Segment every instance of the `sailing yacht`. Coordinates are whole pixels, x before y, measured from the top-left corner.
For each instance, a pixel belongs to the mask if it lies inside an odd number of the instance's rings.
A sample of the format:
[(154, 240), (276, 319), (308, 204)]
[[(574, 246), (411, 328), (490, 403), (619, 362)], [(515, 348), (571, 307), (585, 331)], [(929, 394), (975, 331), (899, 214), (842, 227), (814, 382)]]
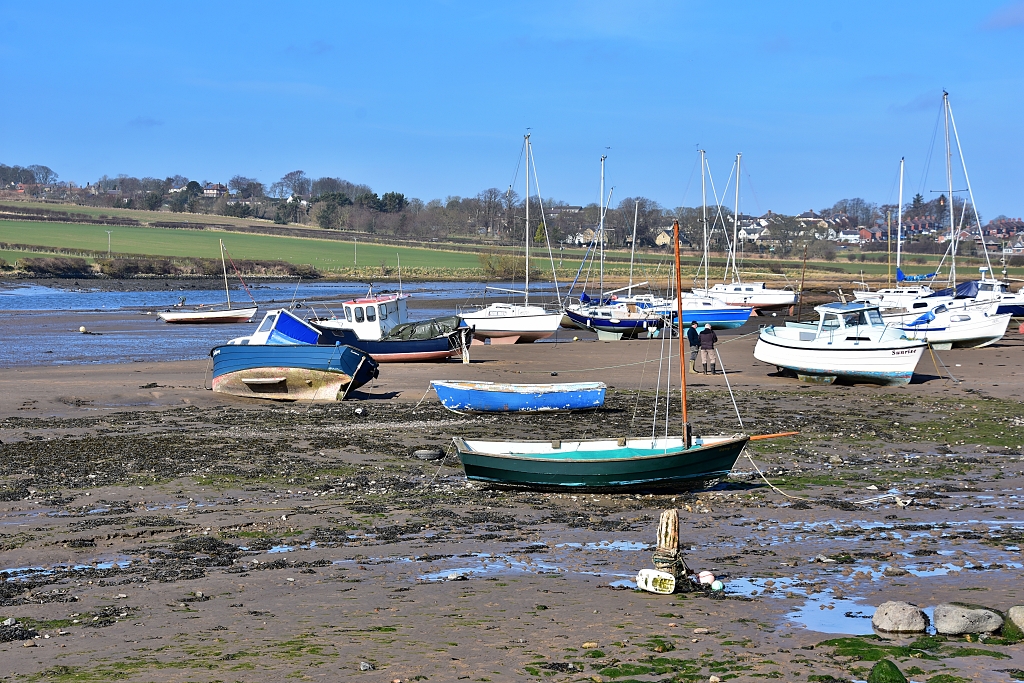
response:
[(552, 336), (561, 324), (562, 316), (561, 312), (552, 313), (540, 306), (529, 305), (530, 250), (531, 234), (529, 218), (530, 180), (530, 172), (532, 157), (530, 134), (525, 134), (524, 140), (527, 165), (526, 174), (525, 218), (526, 222), (525, 285), (522, 291), (490, 287), (490, 289), (524, 295), (523, 304), (499, 302), (478, 310), (460, 314), (467, 326), (474, 328), (474, 337), (480, 341), (490, 339), (492, 344), (530, 343)]
[[(935, 277), (936, 274), (906, 276), (901, 267), (903, 190), (904, 168), (905, 158), (901, 158), (900, 163), (896, 261), (897, 287), (891, 288), (883, 288), (875, 291), (865, 290), (854, 290), (854, 300), (876, 304), (883, 310), (912, 310), (912, 303), (921, 299), (931, 296), (934, 292), (928, 284), (918, 284)], [(919, 309), (927, 306), (918, 306)]]
[(253, 303), (252, 307), (233, 308), (231, 301), (226, 269), (224, 241), (220, 239), (220, 248), (226, 298), (226, 308), (220, 308), (198, 307), (193, 310), (169, 310), (158, 312), (157, 317), (165, 322), (175, 324), (224, 324), (249, 322), (258, 313), (258, 307), (243, 280), (242, 284)]
[[(733, 236), (726, 267), (725, 277), (731, 276), (731, 281), (718, 283), (708, 288), (707, 272), (709, 264), (707, 262), (707, 235), (705, 239), (705, 288), (692, 288), (693, 295), (715, 298), (729, 306), (750, 308), (756, 313), (763, 309), (780, 309), (790, 307), (797, 303), (799, 295), (791, 289), (776, 289), (767, 287), (765, 282), (743, 282), (736, 261), (736, 253), (738, 246), (739, 191), (741, 156), (738, 152), (736, 159), (736, 176)], [(706, 228), (706, 200), (705, 202), (705, 230)]]

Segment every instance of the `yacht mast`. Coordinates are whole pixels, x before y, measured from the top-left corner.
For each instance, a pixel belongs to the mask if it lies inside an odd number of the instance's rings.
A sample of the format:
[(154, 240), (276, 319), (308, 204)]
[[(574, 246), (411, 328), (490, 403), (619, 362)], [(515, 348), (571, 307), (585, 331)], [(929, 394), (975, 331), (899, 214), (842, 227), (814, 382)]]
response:
[(705, 295), (709, 286), (708, 280), (709, 262), (709, 241), (707, 221), (706, 186), (705, 166), (706, 162), (705, 151), (701, 149), (700, 153), (701, 157), (702, 177), (701, 183), (702, 187), (703, 225), (703, 238), (705, 275), (704, 280)]
[(224, 246), (222, 238), (220, 241), (220, 247), (222, 263), (223, 274), (227, 301), (227, 307), (230, 311), (231, 307), (230, 293), (229, 289), (227, 276), (226, 271), (226, 266), (224, 256), (225, 247)]
[(636, 234), (637, 230), (638, 216), (639, 201), (635, 201), (635, 210), (634, 223), (631, 246), (631, 256), (629, 278), (628, 296), (632, 297), (633, 275), (633, 267), (635, 251)]
[(955, 222), (951, 162), (951, 149), (949, 131), (949, 112), (948, 93), (943, 91), (944, 124), (946, 152), (946, 165), (948, 192), (947, 199), (947, 210), (949, 214), (951, 254), (950, 283), (951, 288), (956, 286), (956, 254), (958, 247), (958, 237)]
[[(680, 230), (678, 220), (673, 222), (673, 231), (677, 309), (679, 330), (678, 335), (681, 387), (680, 391), (682, 427), (681, 436), (684, 448), (690, 448), (692, 444), (690, 426), (688, 422), (686, 376), (685, 367), (683, 322), (682, 309), (681, 276), (680, 261)], [(667, 331), (671, 335), (671, 314), (666, 324)]]
[(987, 272), (991, 278), (992, 270), (988, 251), (977, 210), (964, 158), (951, 107), (947, 100), (947, 105), (949, 112), (949, 116), (958, 150), (973, 211), (978, 228), (979, 235), (986, 261)]
[(526, 238), (525, 243), (526, 247), (525, 262), (524, 306), (529, 306), (529, 300), (530, 246), (529, 198), (530, 197), (529, 170), (530, 148), (530, 134), (525, 134), (525, 139), (527, 166), (526, 173), (526, 191), (525, 204)]
[(600, 256), (600, 278), (599, 303), (604, 291), (603, 271), (605, 255), (604, 250), (604, 232), (605, 214), (604, 197), (605, 175), (605, 165), (606, 155), (601, 155), (601, 177), (600, 200), (600, 220), (598, 233)]
[(897, 270), (899, 270), (901, 265), (902, 226), (903, 187), (904, 183), (904, 158), (901, 156), (900, 167), (899, 202), (898, 207), (898, 220), (897, 239), (896, 262)]
[(736, 177), (734, 219), (734, 231), (731, 252), (732, 272), (733, 282), (741, 282), (741, 280), (736, 262), (736, 251), (738, 248), (738, 226), (739, 204), (740, 169), (741, 159), (741, 153), (737, 153), (736, 162)]

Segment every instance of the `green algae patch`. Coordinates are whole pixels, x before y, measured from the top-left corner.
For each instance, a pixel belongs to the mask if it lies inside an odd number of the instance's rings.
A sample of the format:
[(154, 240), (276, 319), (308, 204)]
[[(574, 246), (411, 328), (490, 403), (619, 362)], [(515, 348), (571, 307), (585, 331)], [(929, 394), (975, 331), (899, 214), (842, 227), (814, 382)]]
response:
[(941, 658), (914, 644), (907, 646), (886, 645), (883, 639), (874, 635), (839, 638), (821, 642), (817, 646), (827, 646), (835, 648), (835, 656), (851, 656), (863, 661), (880, 661), (887, 658), (901, 658), (916, 657), (922, 659), (937, 660)]
[(895, 663), (887, 659), (882, 659), (873, 666), (867, 678), (867, 683), (908, 683), (908, 679), (902, 673)]

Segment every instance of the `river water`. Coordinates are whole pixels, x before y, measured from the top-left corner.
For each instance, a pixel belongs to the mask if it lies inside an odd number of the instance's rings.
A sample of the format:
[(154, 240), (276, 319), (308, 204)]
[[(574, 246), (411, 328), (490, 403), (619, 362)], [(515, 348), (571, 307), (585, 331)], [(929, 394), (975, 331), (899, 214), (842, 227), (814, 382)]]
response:
[[(342, 301), (367, 294), (368, 285), (360, 283), (259, 283), (249, 287), (261, 310), (253, 323), (218, 325), (168, 325), (154, 315), (186, 297), (186, 306), (224, 304), (223, 289), (186, 289), (174, 286), (136, 291), (125, 291), (84, 286), (49, 286), (15, 283), (0, 284), (0, 367), (31, 365), (69, 365), (147, 361), (195, 360), (207, 357), (211, 348), (253, 331), (266, 310), (300, 303), (299, 312), (311, 309), (322, 316), (338, 310)], [(460, 309), (484, 301), (485, 285), (475, 282), (420, 282), (404, 284), (402, 291), (409, 295), (410, 318), (417, 320), (455, 314)], [(542, 283), (530, 290), (540, 301), (555, 299), (552, 286)], [(246, 305), (250, 300), (241, 287), (232, 288), (231, 297), (234, 305)], [(504, 292), (490, 292), (487, 301), (508, 300)], [(507, 283), (494, 285), (515, 289), (522, 287)], [(375, 293), (397, 289), (377, 287)], [(85, 327), (90, 334), (82, 334), (79, 327)]]

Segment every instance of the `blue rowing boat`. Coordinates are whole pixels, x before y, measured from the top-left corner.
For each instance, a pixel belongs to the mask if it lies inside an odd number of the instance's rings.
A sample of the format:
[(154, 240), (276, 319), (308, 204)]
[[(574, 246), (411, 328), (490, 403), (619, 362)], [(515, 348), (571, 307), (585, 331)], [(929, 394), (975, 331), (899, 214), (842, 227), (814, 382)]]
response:
[(566, 411), (593, 409), (603, 406), (605, 397), (606, 385), (600, 382), (586, 382), (551, 384), (518, 384), (475, 381), (435, 380), (431, 384), (444, 407), (456, 413)]

